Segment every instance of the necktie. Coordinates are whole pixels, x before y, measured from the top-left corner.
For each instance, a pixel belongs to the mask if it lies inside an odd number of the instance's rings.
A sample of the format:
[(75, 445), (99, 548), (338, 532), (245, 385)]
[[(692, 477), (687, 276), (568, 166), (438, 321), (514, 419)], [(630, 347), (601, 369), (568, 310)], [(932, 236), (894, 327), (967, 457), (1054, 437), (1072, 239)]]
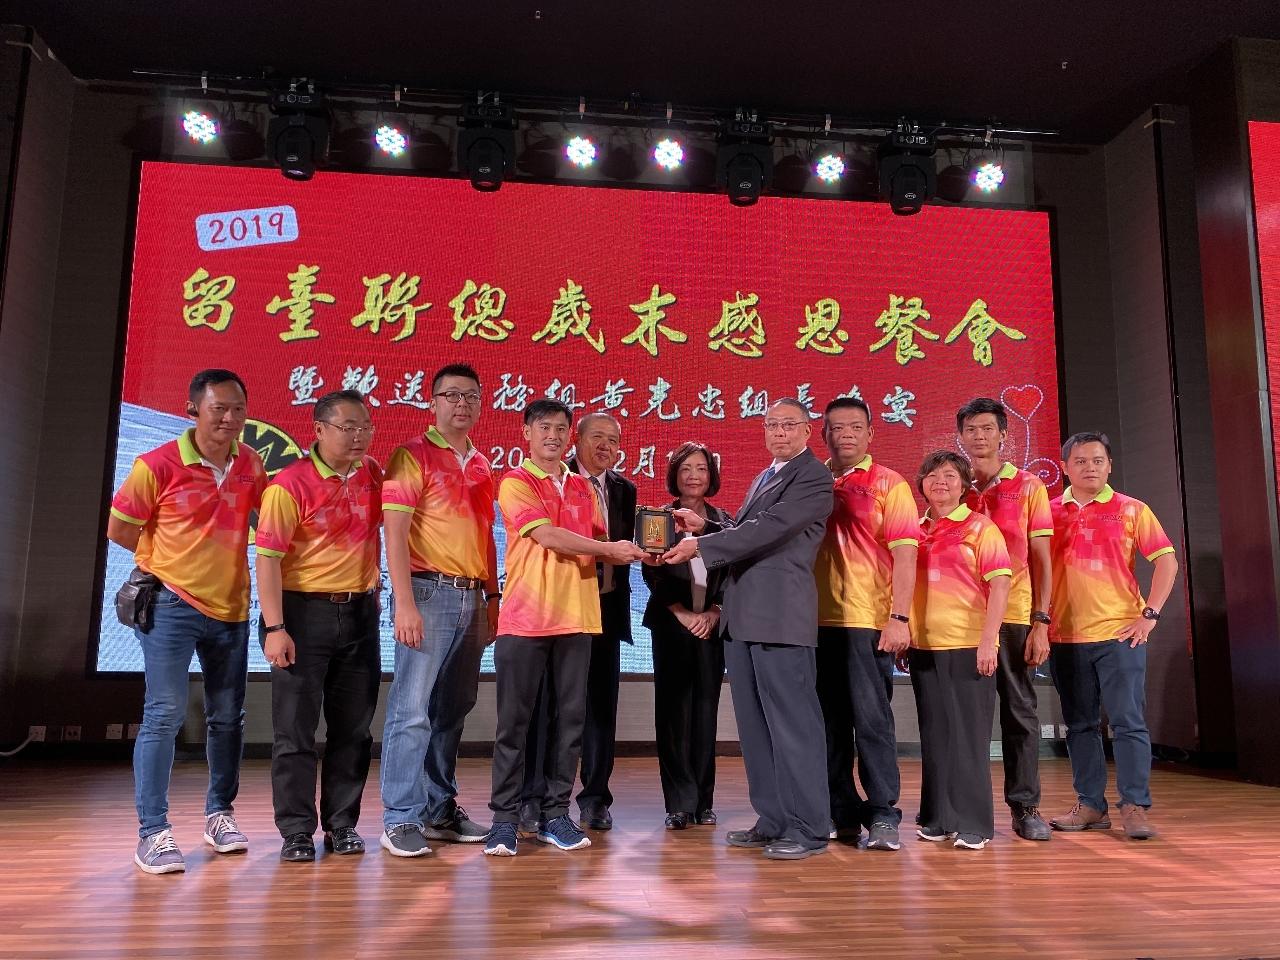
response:
[[(605, 519), (606, 531), (606, 539), (608, 539), (608, 504), (603, 475), (590, 478), (600, 504), (602, 515)], [(609, 563), (597, 563), (597, 569), (601, 594), (611, 592), (613, 585), (613, 569)]]
[(776, 475), (777, 471), (776, 466), (771, 464), (770, 466), (763, 474), (757, 489), (762, 489)]

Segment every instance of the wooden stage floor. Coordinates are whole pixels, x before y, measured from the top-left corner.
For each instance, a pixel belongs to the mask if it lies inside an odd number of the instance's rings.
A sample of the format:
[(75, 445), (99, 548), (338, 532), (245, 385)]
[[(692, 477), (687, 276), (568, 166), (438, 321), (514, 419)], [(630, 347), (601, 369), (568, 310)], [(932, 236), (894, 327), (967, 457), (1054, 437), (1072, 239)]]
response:
[[(828, 957), (913, 958), (1211, 958), (1280, 957), (1280, 791), (1169, 769), (1156, 770), (1153, 785), (1160, 839), (1134, 844), (1117, 831), (1055, 836), (1051, 843), (1032, 844), (1013, 838), (1002, 815), (994, 843), (977, 854), (907, 839), (896, 855), (833, 845), (828, 854), (798, 863), (772, 862), (723, 844), (724, 829), (751, 824), (740, 759), (720, 758), (720, 827), (666, 833), (654, 759), (619, 760), (613, 832), (593, 835), (594, 847), (569, 854), (526, 841), (515, 860), (485, 858), (477, 846), (437, 845), (432, 857), (396, 860), (377, 848), (380, 809), (374, 765), (360, 828), (371, 848), (363, 857), (325, 857), (312, 864), (282, 864), (271, 816), (267, 762), (246, 762), (237, 816), (253, 843), (247, 855), (217, 856), (201, 842), (204, 765), (179, 763), (171, 793), (175, 834), (188, 859), (186, 874), (148, 876), (135, 869), (131, 773), (126, 766), (8, 764), (0, 768), (0, 959), (108, 958), (505, 958), (743, 958)], [(462, 801), (478, 819), (487, 822), (488, 762), (466, 759), (461, 765)], [(1044, 761), (1045, 814), (1065, 810), (1072, 800), (1067, 763)], [(903, 761), (903, 811), (908, 824), (918, 808), (919, 762)]]

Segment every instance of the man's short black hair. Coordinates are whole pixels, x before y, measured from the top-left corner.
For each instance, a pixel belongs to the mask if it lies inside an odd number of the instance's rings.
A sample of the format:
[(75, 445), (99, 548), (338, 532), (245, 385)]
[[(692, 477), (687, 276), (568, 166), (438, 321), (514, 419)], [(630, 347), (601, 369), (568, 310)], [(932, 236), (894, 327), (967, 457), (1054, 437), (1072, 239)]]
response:
[(719, 465), (716, 457), (706, 445), (695, 441), (686, 441), (671, 452), (666, 478), (666, 486), (672, 497), (681, 497), (678, 482), (679, 469), (685, 460), (695, 453), (701, 453), (705, 456), (708, 467), (708, 486), (704, 497), (709, 498), (718, 494), (721, 484)]
[(1110, 441), (1106, 433), (1085, 431), (1074, 434), (1065, 441), (1062, 448), (1062, 456), (1063, 462), (1067, 462), (1074, 447), (1078, 445), (1096, 442), (1100, 443), (1104, 446), (1108, 459), (1112, 459), (1112, 449)]
[(953, 450), (939, 449), (927, 455), (922, 463), (916, 478), (916, 485), (919, 493), (924, 497), (923, 481), (928, 475), (946, 465), (954, 466), (959, 474), (963, 486), (966, 491), (972, 485), (974, 481), (972, 468), (969, 462), (962, 456)]
[(963, 433), (964, 425), (966, 421), (982, 414), (994, 414), (998, 427), (1001, 432), (1006, 432), (1008, 428), (1008, 418), (1005, 406), (997, 400), (987, 397), (979, 397), (972, 399), (960, 408), (956, 414), (957, 433)]
[(434, 397), (443, 379), (450, 376), (473, 379), (479, 388), (481, 383), (478, 373), (470, 365), (463, 363), (453, 363), (440, 368), (435, 374), (432, 380), (431, 392)]
[(189, 402), (197, 406), (207, 387), (229, 382), (237, 383), (247, 400), (247, 389), (241, 378), (235, 373), (229, 370), (220, 368), (210, 368), (198, 372), (192, 379), (189, 386)]
[(329, 422), (329, 417), (338, 404), (345, 402), (355, 403), (364, 406), (366, 402), (364, 397), (358, 390), (341, 390), (328, 393), (320, 397), (316, 402), (313, 408), (313, 420)]
[(868, 404), (863, 400), (857, 397), (848, 396), (835, 398), (826, 405), (823, 417), (824, 421), (823, 426), (825, 431), (827, 424), (827, 418), (830, 413), (839, 409), (859, 409), (864, 413), (868, 426), (872, 426), (872, 415)]
[(562, 401), (552, 398), (541, 398), (529, 404), (523, 412), (523, 423), (527, 426), (538, 420), (548, 419), (558, 414), (563, 415), (569, 424), (572, 424), (572, 414), (570, 408)]

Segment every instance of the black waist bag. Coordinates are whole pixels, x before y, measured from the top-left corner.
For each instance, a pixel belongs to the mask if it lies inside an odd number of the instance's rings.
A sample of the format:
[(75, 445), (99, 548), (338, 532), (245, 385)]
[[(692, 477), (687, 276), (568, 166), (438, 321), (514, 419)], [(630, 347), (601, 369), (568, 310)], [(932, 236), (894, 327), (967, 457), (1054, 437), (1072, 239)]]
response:
[(145, 633), (151, 628), (154, 605), (157, 594), (162, 585), (160, 581), (151, 574), (135, 567), (116, 593), (115, 602), (117, 617), (121, 624), (130, 627), (136, 627)]

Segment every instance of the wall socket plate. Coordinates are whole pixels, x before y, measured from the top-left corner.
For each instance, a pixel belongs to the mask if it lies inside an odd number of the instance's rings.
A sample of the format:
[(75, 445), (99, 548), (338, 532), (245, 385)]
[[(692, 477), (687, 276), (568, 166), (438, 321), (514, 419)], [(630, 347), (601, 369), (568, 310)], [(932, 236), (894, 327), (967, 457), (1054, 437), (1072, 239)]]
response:
[(81, 740), (81, 725), (77, 724), (70, 724), (63, 727), (62, 738), (64, 742), (77, 742)]
[(110, 740), (123, 740), (124, 725), (120, 723), (114, 723), (112, 724), (107, 724), (105, 730), (105, 739)]
[(47, 731), (45, 725), (33, 725), (29, 727), (29, 740), (32, 742), (45, 742)]
[(1051, 723), (1041, 725), (1041, 739), (1053, 740), (1055, 736), (1055, 725)]

